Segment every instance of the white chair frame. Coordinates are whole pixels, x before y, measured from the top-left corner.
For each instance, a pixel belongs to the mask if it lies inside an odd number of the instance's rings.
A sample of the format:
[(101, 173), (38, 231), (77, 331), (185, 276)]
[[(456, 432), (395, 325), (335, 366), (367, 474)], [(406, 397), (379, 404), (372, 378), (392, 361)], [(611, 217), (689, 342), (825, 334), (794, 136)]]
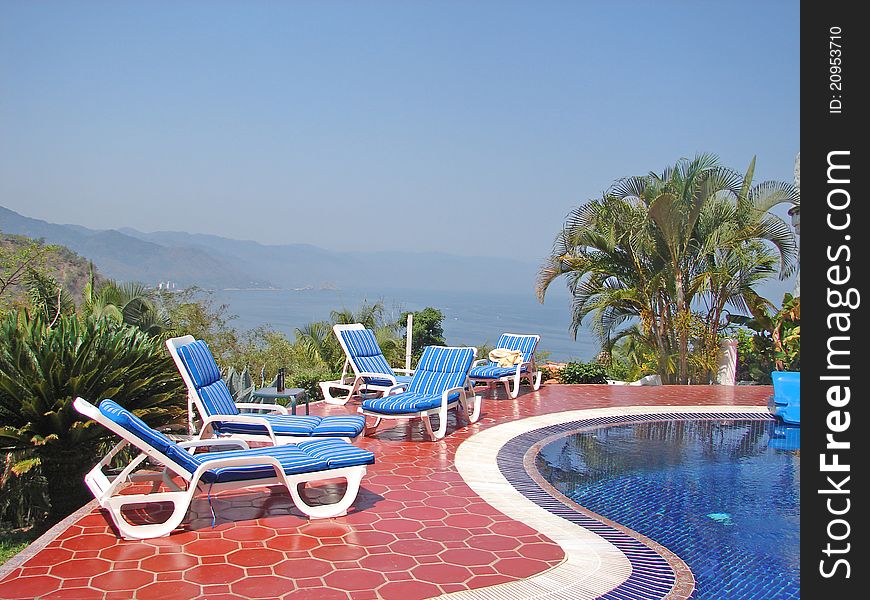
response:
[[(194, 406), (203, 424), (197, 439), (213, 439), (219, 436), (214, 429), (214, 423), (233, 423), (257, 425), (265, 429), (265, 433), (227, 434), (220, 434), (220, 438), (228, 438), (248, 441), (263, 442), (268, 441), (272, 445), (293, 444), (303, 441), (315, 439), (325, 439), (275, 433), (268, 419), (262, 418), (262, 414), (277, 414), (286, 415), (290, 414), (286, 407), (276, 404), (244, 403), (235, 403), (236, 408), (260, 410), (261, 414), (217, 415), (209, 416), (204, 404), (188, 371), (182, 360), (178, 349), (195, 341), (194, 336), (187, 335), (166, 340), (167, 347), (188, 390), (188, 426), (191, 434), (196, 434), (194, 419)], [(354, 441), (347, 437), (337, 438)]]
[[(488, 386), (493, 385), (498, 383), (502, 383), (509, 398), (516, 399), (519, 395), (521, 380), (526, 379), (535, 391), (539, 390), (542, 382), (542, 374), (536, 364), (533, 352), (530, 360), (516, 365), (516, 373), (498, 378), (471, 379), (472, 385), (476, 385), (480, 383), (484, 383)], [(484, 358), (474, 362), (472, 369), (476, 366), (481, 366), (490, 362), (488, 358)], [(515, 334), (506, 332), (504, 335), (522, 336), (526, 337), (530, 334)], [(535, 335), (537, 339), (536, 346), (540, 338), (539, 336)]]
[[(321, 382), (319, 384), (325, 401), (331, 404), (344, 405), (364, 388), (368, 391), (384, 394), (393, 387), (399, 384), (395, 377), (389, 374), (360, 371), (351, 358), (351, 353), (341, 334), (343, 331), (364, 330), (365, 326), (359, 323), (353, 324), (337, 324), (333, 326), (333, 330), (346, 357), (340, 378), (336, 380)], [(385, 379), (391, 382), (388, 386), (366, 383), (365, 378)], [(391, 367), (394, 372), (410, 376), (414, 373), (414, 369), (396, 368)], [(342, 390), (347, 395), (341, 396), (333, 395), (332, 390)]]
[[(297, 508), (311, 519), (330, 518), (345, 515), (358, 494), (361, 481), (366, 472), (366, 465), (332, 469), (292, 475), (286, 474), (277, 458), (266, 456), (241, 456), (205, 462), (192, 474), (186, 469), (101, 413), (98, 408), (80, 397), (73, 402), (76, 410), (110, 430), (123, 439), (85, 476), (85, 482), (102, 508), (107, 510), (124, 539), (144, 539), (167, 536), (181, 524), (197, 491), (204, 487), (210, 492), (266, 486), (282, 485), (287, 489)], [(347, 482), (347, 489), (343, 497), (333, 504), (314, 506), (307, 504), (301, 497), (297, 486), (310, 482), (343, 477)], [(267, 464), (273, 465), (275, 476), (253, 480), (213, 484), (202, 483), (201, 478), (204, 473), (215, 468)], [(174, 506), (170, 517), (163, 523), (135, 525), (123, 518), (122, 511), (125, 506), (167, 501)], [(133, 472), (147, 457), (165, 467), (159, 480), (155, 479), (151, 492), (143, 494), (117, 494), (123, 484), (133, 481)], [(103, 472), (119, 452), (130, 444), (142, 451), (118, 475), (110, 479)], [(179, 443), (180, 447), (186, 448), (192, 453), (197, 446), (231, 446), (248, 450), (246, 441), (229, 439), (210, 439)], [(171, 478), (172, 473), (187, 482), (186, 489), (179, 487)], [(161, 481), (172, 491), (158, 492)]]

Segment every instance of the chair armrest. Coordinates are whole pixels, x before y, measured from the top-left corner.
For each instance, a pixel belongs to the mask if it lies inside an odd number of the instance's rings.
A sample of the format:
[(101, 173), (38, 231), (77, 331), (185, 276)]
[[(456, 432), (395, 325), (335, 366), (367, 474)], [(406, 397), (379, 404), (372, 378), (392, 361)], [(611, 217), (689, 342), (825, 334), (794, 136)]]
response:
[(393, 385), (397, 385), (397, 379), (393, 376), (388, 374), (373, 372), (360, 372), (356, 375), (358, 379), (366, 378), (383, 379), (389, 380)]
[(393, 395), (405, 391), (408, 385), (408, 384), (403, 383), (392, 386), (384, 392), (384, 396)]
[(191, 485), (196, 486), (203, 474), (207, 471), (218, 468), (229, 467), (236, 467), (258, 465), (269, 465), (273, 467), (275, 471), (276, 478), (282, 482), (289, 490), (290, 484), (280, 462), (275, 457), (266, 455), (259, 455), (257, 456), (237, 456), (203, 462), (194, 473), (191, 479)]
[(178, 443), (179, 447), (187, 449), (190, 448), (194, 449), (200, 447), (217, 447), (222, 446), (238, 448), (245, 450), (249, 450), (250, 448), (246, 441), (239, 439), (215, 438), (207, 438), (209, 439), (193, 440)]
[(238, 408), (266, 410), (264, 411), (275, 412), (284, 415), (289, 414), (285, 406), (277, 404), (270, 404), (252, 403), (237, 403), (234, 405)]
[(253, 415), (215, 415), (207, 418), (203, 422), (203, 431), (209, 425), (213, 423), (230, 423), (253, 424), (264, 428), (272, 442), (273, 445), (278, 445), (275, 435), (270, 423), (264, 418)]
[(449, 397), (453, 394), (458, 392), (462, 398), (466, 397), (466, 389), (463, 385), (459, 387), (456, 387), (445, 390), (442, 393), (442, 406), (446, 407), (449, 402)]
[(472, 367), (479, 366), (485, 364), (489, 362), (489, 360), (484, 358), (485, 359), (480, 359), (476, 360), (472, 363)]

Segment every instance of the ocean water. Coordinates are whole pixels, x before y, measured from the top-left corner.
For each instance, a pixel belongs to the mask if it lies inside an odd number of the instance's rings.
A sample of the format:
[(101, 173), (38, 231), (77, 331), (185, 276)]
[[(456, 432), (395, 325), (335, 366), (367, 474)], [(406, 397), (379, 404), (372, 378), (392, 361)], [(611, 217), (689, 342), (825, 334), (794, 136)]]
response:
[(580, 329), (575, 342), (570, 332), (570, 298), (566, 290), (551, 289), (544, 304), (539, 303), (532, 292), (515, 294), (496, 294), (474, 289), (460, 292), (409, 290), (218, 290), (212, 293), (215, 302), (227, 305), (229, 314), (237, 316), (230, 324), (242, 332), (265, 324), (292, 337), (296, 328), (310, 322), (329, 319), (330, 311), (344, 309), (356, 310), (365, 302), (382, 301), (388, 315), (398, 319), (403, 311), (416, 311), (430, 306), (438, 309), (445, 315), (443, 326), (447, 343), (458, 345), (494, 345), (502, 332), (539, 334), (542, 338), (537, 349), (547, 353), (546, 358), (556, 361), (592, 360), (598, 352), (598, 342), (588, 329)]

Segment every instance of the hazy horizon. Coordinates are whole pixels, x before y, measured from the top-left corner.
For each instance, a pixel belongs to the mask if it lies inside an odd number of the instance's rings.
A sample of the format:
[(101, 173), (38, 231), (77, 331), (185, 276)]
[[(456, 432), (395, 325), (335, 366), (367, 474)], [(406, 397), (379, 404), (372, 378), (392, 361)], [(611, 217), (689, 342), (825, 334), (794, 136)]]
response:
[(756, 180), (791, 180), (794, 157), (799, 152), (799, 4), (788, 2), (711, 4), (656, 3), (492, 2), (181, 2), (109, 3), (96, 1), (22, 2), (11, 0), (0, 5), (0, 203), (29, 217), (99, 229), (179, 230), (270, 244), (305, 243), (341, 251), (382, 250), (437, 251), (466, 256), (502, 256), (538, 263), (546, 256), (566, 214), (622, 177), (662, 170), (682, 157), (710, 151), (740, 172), (757, 155)]

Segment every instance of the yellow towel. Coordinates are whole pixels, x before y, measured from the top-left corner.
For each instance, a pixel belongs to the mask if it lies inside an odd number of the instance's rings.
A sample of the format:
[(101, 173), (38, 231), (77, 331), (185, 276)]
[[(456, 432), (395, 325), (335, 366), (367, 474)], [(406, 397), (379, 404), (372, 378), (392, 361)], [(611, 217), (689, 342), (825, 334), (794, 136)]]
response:
[(496, 362), (499, 367), (508, 367), (523, 363), (523, 355), (521, 351), (502, 348), (497, 348), (489, 352), (489, 361)]

